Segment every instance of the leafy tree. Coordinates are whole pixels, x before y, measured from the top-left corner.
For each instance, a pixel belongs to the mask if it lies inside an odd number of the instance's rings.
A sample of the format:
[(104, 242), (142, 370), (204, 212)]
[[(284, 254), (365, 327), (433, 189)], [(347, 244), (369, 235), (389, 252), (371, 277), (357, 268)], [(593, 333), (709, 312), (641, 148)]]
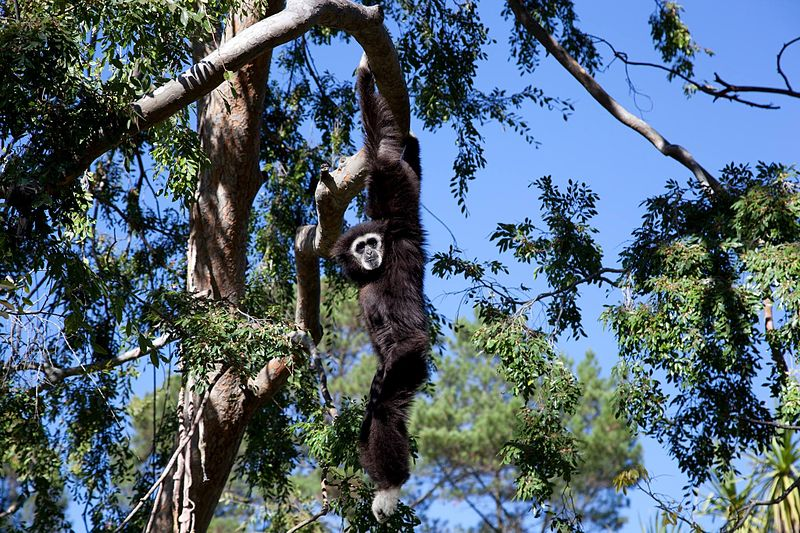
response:
[[(341, 231), (344, 212), (363, 186), (364, 162), (357, 153), (330, 171), (328, 162), (357, 151), (352, 136), (355, 108), (350, 81), (316, 70), (314, 50), (356, 40), (364, 50), (402, 131), (409, 132), (412, 111), (427, 131), (450, 127), (458, 140), (451, 181), (454, 199), (466, 213), (469, 183), (485, 164), (483, 127), (492, 120), (536, 143), (520, 108), (533, 104), (567, 115), (572, 104), (531, 85), (518, 93), (477, 89), (475, 75), (493, 41), (481, 9), (499, 10), (509, 26), (507, 54), (527, 77), (549, 53), (610, 113), (692, 173), (695, 182), (669, 185), (666, 194), (646, 202), (648, 214), (618, 263), (605, 261), (591, 224), (597, 199), (588, 184), (539, 179), (543, 221), (501, 221), (493, 237), (499, 250), (545, 277), (550, 289), (540, 294), (496, 281), (509, 269), (499, 258), (472, 261), (455, 249), (434, 251), (433, 272), (442, 276), (463, 276), (483, 322), (473, 339), (477, 348), (498, 358), (501, 375), (522, 407), (502, 459), (516, 468), (516, 496), (542, 507), (556, 488), (576, 478), (582, 449), (571, 420), (581, 405), (578, 381), (553, 347), (560, 335), (585, 332), (578, 298), (583, 284), (619, 286), (630, 296), (612, 304), (605, 317), (621, 344), (617, 376), (628, 401), (618, 406), (631, 424), (663, 441), (695, 484), (769, 444), (777, 427), (797, 423), (798, 385), (785, 360), (797, 354), (797, 178), (791, 166), (732, 164), (716, 177), (679, 146), (618, 104), (591, 76), (605, 63), (596, 40), (582, 31), (574, 4), (567, 0), (509, 0), (503, 3), (389, 0), (376, 7), (344, 0), (218, 0), (153, 2), (32, 0), (0, 3), (0, 207), (0, 311), (5, 322), (0, 387), (0, 455), (4, 478), (0, 495), (0, 528), (49, 532), (69, 528), (64, 510), (65, 494), (85, 510), (86, 522), (98, 530), (207, 531), (238, 457), (238, 476), (269, 505), (263, 526), (284, 532), (293, 523), (289, 474), (300, 464), (320, 471), (326, 486), (339, 486), (340, 497), (321, 506), (343, 514), (357, 532), (377, 527), (368, 510), (369, 488), (360, 481), (354, 442), (362, 405), (344, 400), (332, 418), (330, 400), (320, 393), (318, 344), (322, 339), (320, 263)], [(148, 458), (133, 456), (126, 424), (135, 359), (180, 367), (181, 390)], [(657, 2), (652, 22), (654, 44), (671, 71), (689, 77), (700, 48), (672, 2)], [(348, 294), (331, 264), (324, 262), (326, 302)], [(385, 528), (408, 531), (419, 520), (405, 507)], [(573, 516), (553, 516), (553, 528), (580, 527)], [(546, 323), (535, 321), (530, 309), (540, 302), (547, 307)], [(771, 373), (765, 391), (755, 381), (764, 366)], [(796, 98), (783, 69), (786, 90), (761, 92)], [(743, 94), (721, 82), (720, 94)], [(395, 49), (383, 21), (399, 36)], [(769, 317), (762, 329), (758, 312)], [(304, 135), (311, 124), (319, 134)]]

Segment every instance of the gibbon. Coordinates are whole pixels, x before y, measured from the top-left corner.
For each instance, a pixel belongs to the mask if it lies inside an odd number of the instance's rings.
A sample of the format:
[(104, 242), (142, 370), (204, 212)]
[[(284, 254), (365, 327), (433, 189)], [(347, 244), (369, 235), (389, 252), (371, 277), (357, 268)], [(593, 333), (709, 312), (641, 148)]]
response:
[(365, 150), (369, 167), (366, 212), (371, 220), (357, 225), (342, 235), (335, 244), (333, 254), (347, 276), (359, 286), (359, 301), (363, 318), (378, 360), (360, 433), (360, 462), (377, 488), (371, 509), (379, 521), (384, 521), (395, 511), (401, 486), (410, 476), (410, 447), (407, 425), (408, 412), (415, 393), (428, 380), (429, 329), (423, 293), (425, 254), (423, 249), (424, 235), (420, 220), (420, 175), (419, 142), (411, 135), (404, 139), (384, 98), (375, 92), (373, 76), (364, 57), (358, 69), (356, 85), (365, 133)]

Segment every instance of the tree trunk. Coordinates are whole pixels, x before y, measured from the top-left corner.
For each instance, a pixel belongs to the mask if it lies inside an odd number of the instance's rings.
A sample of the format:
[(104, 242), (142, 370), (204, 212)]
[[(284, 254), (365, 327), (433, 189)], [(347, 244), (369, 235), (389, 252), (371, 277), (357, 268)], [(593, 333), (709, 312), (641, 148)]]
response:
[[(249, 219), (252, 203), (262, 182), (259, 161), (261, 117), (272, 53), (265, 53), (198, 102), (198, 130), (203, 147), (210, 159), (210, 167), (201, 171), (194, 203), (191, 207), (187, 286), (190, 293), (198, 296), (225, 300), (237, 306), (245, 293), (246, 257)], [(235, 460), (247, 424), (253, 413), (278, 390), (288, 375), (285, 365), (276, 361), (262, 371), (260, 388), (251, 391), (237, 376), (225, 374), (217, 380), (206, 403), (201, 423), (196, 430), (185, 455), (189, 462), (179, 460), (160, 493), (147, 531), (206, 531)], [(240, 12), (229, 17), (221, 41), (227, 40), (262, 18), (257, 9), (245, 3)], [(200, 400), (187, 386), (184, 391), (184, 407), (181, 414), (184, 432), (190, 427)], [(220, 43), (211, 41), (194, 45), (196, 58), (202, 58)], [(279, 10), (279, 2), (271, 1), (267, 15)]]

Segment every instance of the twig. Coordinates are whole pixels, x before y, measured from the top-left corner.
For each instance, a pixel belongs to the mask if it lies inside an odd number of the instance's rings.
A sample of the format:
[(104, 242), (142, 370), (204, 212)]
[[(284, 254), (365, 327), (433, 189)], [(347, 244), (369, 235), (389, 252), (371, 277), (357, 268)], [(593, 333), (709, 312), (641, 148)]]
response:
[[(462, 490), (463, 499), (474, 512), (481, 518), (491, 531), (498, 533), (501, 533), (499, 529), (467, 498), (465, 493)], [(444, 477), (454, 490), (458, 491), (459, 488), (448, 472), (441, 464), (437, 462), (438, 466), (441, 468)]]
[(534, 298), (524, 303), (518, 312), (520, 314), (537, 302), (547, 298), (559, 296), (574, 289), (579, 285), (584, 283), (588, 283), (596, 280), (605, 282), (612, 286), (616, 285), (610, 280), (602, 275), (606, 273), (625, 273), (624, 269), (605, 267), (593, 273), (578, 279), (563, 288), (552, 291), (541, 293)]
[(205, 405), (209, 398), (214, 387), (219, 380), (227, 371), (221, 371), (214, 378), (205, 393), (201, 401), (191, 425), (186, 433), (180, 441), (176, 449), (159, 477), (137, 504), (126, 517), (120, 525), (115, 529), (115, 533), (119, 532), (133, 517), (143, 505), (154, 491), (161, 486), (184, 448), (190, 441), (199, 423), (204, 411)]
[(800, 425), (792, 425), (774, 421), (772, 420), (762, 420), (750, 418), (745, 418), (746, 421), (756, 424), (765, 425), (773, 427), (780, 429), (793, 430), (800, 430)]
[(780, 51), (777, 55), (776, 61), (777, 65), (777, 70), (780, 76), (783, 78), (786, 85), (789, 90), (793, 90), (788, 78), (785, 74), (782, 68), (781, 62), (783, 53), (788, 47), (797, 42), (800, 42), (800, 36), (798, 36), (783, 45)]
[[(640, 481), (637, 482), (637, 488), (651, 498), (655, 503), (657, 508), (666, 513), (668, 513), (675, 518), (687, 524), (691, 531), (704, 531), (697, 523), (685, 517), (679, 512), (672, 508), (659, 497), (664, 495), (658, 495), (651, 489), (649, 481)], [(673, 499), (673, 503), (677, 503)], [(680, 503), (677, 507), (681, 507)]]
[(588, 92), (593, 98), (615, 118), (647, 139), (663, 154), (674, 159), (692, 172), (709, 195), (715, 195), (722, 191), (720, 183), (694, 159), (693, 155), (683, 147), (669, 142), (656, 130), (646, 122), (632, 114), (607, 93), (603, 88), (536, 20), (523, 5), (520, 0), (508, 0), (509, 5), (518, 23), (531, 33)]
[[(773, 104), (764, 104), (745, 99), (741, 97), (733, 91), (726, 89), (719, 89), (708, 84), (694, 80), (674, 69), (657, 63), (630, 60), (625, 52), (617, 51), (613, 45), (607, 40), (597, 36), (589, 35), (593, 40), (605, 44), (612, 52), (615, 58), (620, 59), (626, 66), (641, 66), (648, 67), (664, 71), (672, 76), (680, 78), (700, 91), (714, 97), (715, 100), (721, 98), (740, 103), (753, 107), (773, 110), (780, 108)], [(765, 91), (749, 91), (752, 92), (775, 92), (774, 91)]]
[(299, 530), (316, 521), (323, 516), (327, 514), (328, 510), (324, 509), (316, 513), (309, 518), (291, 528), (287, 533), (293, 533)]

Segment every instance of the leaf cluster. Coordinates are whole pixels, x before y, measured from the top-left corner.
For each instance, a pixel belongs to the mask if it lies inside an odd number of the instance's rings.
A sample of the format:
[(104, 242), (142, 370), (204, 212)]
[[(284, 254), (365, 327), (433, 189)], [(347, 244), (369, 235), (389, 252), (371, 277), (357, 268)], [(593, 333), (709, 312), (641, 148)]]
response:
[[(621, 359), (617, 371), (623, 383), (619, 397), (619, 409), (633, 423), (666, 444), (693, 481), (705, 481), (712, 467), (731, 468), (731, 462), (745, 451), (762, 448), (773, 434), (769, 426), (752, 422), (770, 420), (775, 416), (796, 420), (796, 387), (787, 386), (785, 357), (796, 354), (798, 338), (797, 261), (797, 240), (800, 229), (796, 173), (786, 166), (758, 164), (755, 173), (746, 166), (726, 166), (722, 175), (727, 194), (710, 200), (697, 189), (685, 189), (670, 181), (666, 193), (648, 200), (642, 226), (634, 232), (634, 241), (623, 253), (623, 264), (630, 273), (629, 283), (630, 299), (606, 310), (605, 319), (617, 336)], [(759, 326), (759, 310), (774, 304), (783, 313), (782, 323), (766, 334)], [(779, 407), (773, 416), (764, 403), (760, 381), (764, 366), (772, 368), (767, 383)]]

